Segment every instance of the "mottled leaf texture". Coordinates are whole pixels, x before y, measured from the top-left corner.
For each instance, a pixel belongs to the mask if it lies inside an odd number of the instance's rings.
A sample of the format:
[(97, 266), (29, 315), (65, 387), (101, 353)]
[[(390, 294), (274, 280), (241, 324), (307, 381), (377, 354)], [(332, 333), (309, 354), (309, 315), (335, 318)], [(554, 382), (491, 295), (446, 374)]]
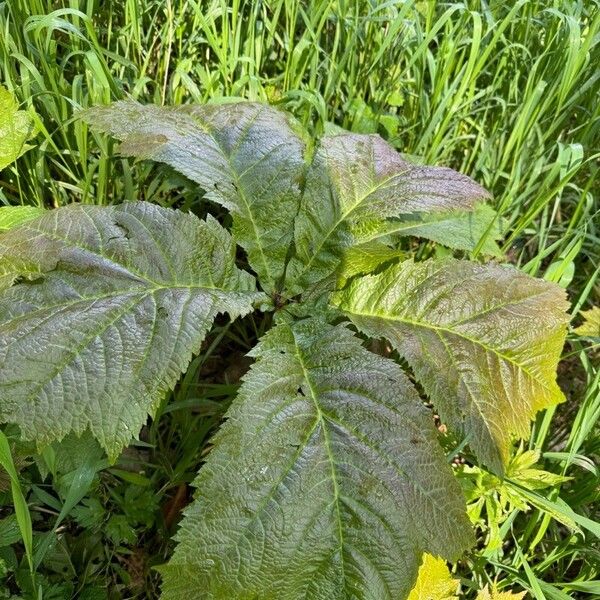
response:
[(51, 211), (0, 236), (0, 421), (18, 423), (25, 437), (43, 443), (89, 429), (113, 458), (135, 436), (156, 404), (173, 385), (199, 347), (216, 314), (226, 311), (233, 317), (249, 312), (257, 295), (253, 278), (234, 266), (235, 246), (227, 232), (212, 218), (205, 222), (192, 215), (139, 202), (114, 207), (72, 206)]
[(215, 437), (215, 446), (196, 480), (196, 499), (188, 509), (177, 537), (179, 544), (169, 564), (163, 568), (163, 600), (187, 600), (191, 598), (251, 600), (401, 600), (407, 597), (416, 579), (423, 550), (455, 560), (473, 541), (462, 495), (438, 443), (432, 419), (399, 366), (391, 360), (369, 353), (344, 325), (333, 326), (312, 318), (290, 325), (282, 323), (273, 328), (253, 352), (257, 359), (229, 412), (227, 422)]
[(208, 198), (226, 207), (233, 215), (233, 236), (247, 252), (249, 261), (266, 290), (270, 290), (283, 274), (286, 255), (293, 235), (293, 219), (298, 210), (301, 184), (304, 172), (304, 143), (289, 115), (263, 104), (240, 102), (227, 104), (174, 107), (145, 106), (131, 102), (119, 102), (111, 106), (93, 108), (84, 113), (83, 118), (100, 130), (106, 131), (122, 141), (120, 151), (125, 155), (166, 163), (200, 185)]
[(448, 168), (415, 165), (408, 162), (379, 136), (346, 134), (323, 137), (307, 176), (306, 187), (296, 224), (295, 241), (297, 256), (289, 263), (288, 278), (291, 285), (307, 286), (330, 274), (338, 266), (341, 249), (357, 243), (356, 229), (368, 224), (372, 231), (374, 222), (384, 226), (387, 219), (398, 219), (403, 215), (464, 210), (470, 211), (489, 195), (485, 190), (468, 177)]
[(25, 111), (18, 110), (18, 106), (15, 100), (8, 90), (0, 85), (0, 170), (4, 168), (15, 160), (21, 155), (25, 148), (25, 143), (29, 137), (33, 128), (31, 116)]
[(408, 361), (445, 421), (466, 435), (475, 453), (490, 468), (501, 474), (507, 461), (512, 436), (526, 437), (529, 432), (529, 423), (537, 411), (561, 402), (564, 398), (556, 382), (556, 368), (565, 339), (568, 307), (563, 290), (556, 285), (530, 277), (511, 267), (446, 259), (420, 262), (407, 261), (391, 267), (379, 274), (355, 280), (335, 296), (335, 303), (348, 314), (359, 329), (372, 336), (387, 338)]

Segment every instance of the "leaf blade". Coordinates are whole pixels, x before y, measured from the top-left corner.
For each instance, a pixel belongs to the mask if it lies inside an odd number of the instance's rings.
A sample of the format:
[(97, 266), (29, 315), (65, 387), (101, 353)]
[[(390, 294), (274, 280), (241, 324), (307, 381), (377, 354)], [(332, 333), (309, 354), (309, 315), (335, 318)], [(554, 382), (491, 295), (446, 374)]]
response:
[(267, 290), (271, 291), (282, 276), (286, 258), (293, 231), (292, 216), (296, 215), (305, 165), (305, 141), (296, 124), (285, 113), (263, 104), (240, 101), (236, 103), (175, 107), (146, 106), (130, 102), (118, 102), (108, 107), (96, 107), (83, 112), (82, 118), (99, 130), (107, 132), (121, 141), (120, 152), (125, 155), (166, 163), (200, 185), (207, 198), (227, 208), (233, 215), (233, 236), (247, 252), (250, 264)]
[(583, 318), (583, 322), (572, 331), (582, 337), (600, 337), (600, 306), (595, 306), (588, 310), (581, 311), (580, 314)]
[(0, 209), (0, 232), (13, 228), (29, 220), (36, 218), (44, 213), (44, 209), (32, 206), (2, 206)]
[(0, 430), (0, 464), (10, 477), (11, 487), (11, 493), (15, 512), (15, 516), (24, 545), (30, 572), (33, 572), (33, 537), (32, 522), (29, 508), (21, 487), (17, 470), (15, 466), (9, 442), (4, 432)]
[(218, 312), (228, 312), (233, 317), (249, 312), (253, 302), (262, 296), (254, 292), (254, 279), (234, 266), (235, 247), (229, 235), (213, 218), (203, 222), (191, 215), (140, 202), (111, 207), (71, 206), (50, 212), (0, 236), (0, 281), (4, 280), (4, 289), (0, 290), (0, 356), (5, 367), (0, 374), (0, 421), (19, 423), (24, 437), (46, 444), (73, 431), (81, 435), (88, 427), (112, 458), (127, 444), (188, 364)]
[(196, 481), (197, 495), (177, 536), (179, 545), (172, 560), (162, 571), (164, 600), (179, 600), (205, 594), (223, 597), (293, 600), (299, 597), (333, 600), (347, 597), (393, 599), (406, 597), (414, 584), (423, 549), (455, 558), (473, 541), (462, 498), (439, 446), (432, 420), (397, 364), (367, 352), (344, 325), (331, 326), (318, 319), (309, 319), (293, 324), (281, 323), (267, 334), (253, 353), (259, 359), (246, 378), (225, 424), (215, 438), (215, 446)]
[(521, 592), (504, 591), (504, 592), (499, 591), (495, 583), (491, 588), (487, 585), (481, 590), (479, 592), (476, 600), (522, 600), (526, 593), (525, 591)]
[(450, 248), (459, 250), (472, 251), (476, 248), (480, 240), (484, 237), (481, 253), (488, 256), (500, 257), (502, 253), (496, 241), (501, 237), (499, 217), (492, 208), (484, 204), (479, 204), (471, 212), (459, 211), (446, 211), (441, 213), (404, 215), (398, 219), (390, 219), (384, 223), (380, 221), (359, 223), (354, 233), (360, 244), (388, 236), (392, 239), (407, 236), (412, 236), (428, 239)]
[(453, 578), (447, 566), (445, 561), (426, 553), (423, 556), (423, 561), (420, 567), (417, 580), (407, 600), (457, 600), (458, 596), (456, 594), (459, 580)]
[(408, 361), (445, 420), (463, 434), (470, 436), (470, 444), (480, 460), (500, 474), (507, 461), (512, 435), (527, 437), (530, 420), (538, 410), (561, 402), (565, 398), (556, 383), (556, 369), (566, 334), (568, 304), (561, 289), (547, 282), (534, 279), (514, 269), (494, 264), (485, 265), (449, 259), (416, 263), (408, 261), (389, 268), (383, 273), (352, 282), (347, 289), (337, 293), (333, 300), (363, 332), (376, 337), (386, 337)]
[(0, 171), (16, 160), (22, 154), (25, 149), (25, 143), (30, 137), (33, 127), (31, 116), (25, 111), (18, 110), (18, 106), (15, 100), (8, 90), (0, 85)]
[(306, 287), (315, 283), (335, 270), (339, 262), (339, 250), (367, 240), (356, 239), (355, 229), (366, 221), (376, 230), (386, 225), (386, 220), (416, 213), (429, 213), (473, 210), (477, 204), (490, 196), (484, 189), (468, 177), (448, 168), (415, 165), (407, 161), (377, 135), (344, 134), (323, 137), (307, 176), (307, 182), (295, 228), (295, 244), (297, 255), (290, 263), (288, 281), (290, 286)]

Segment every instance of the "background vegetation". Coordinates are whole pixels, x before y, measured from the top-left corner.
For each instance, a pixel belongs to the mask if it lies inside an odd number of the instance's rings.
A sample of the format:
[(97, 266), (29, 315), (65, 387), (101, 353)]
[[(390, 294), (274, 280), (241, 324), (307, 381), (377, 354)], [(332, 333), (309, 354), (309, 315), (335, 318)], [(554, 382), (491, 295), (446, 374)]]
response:
[[(600, 303), (600, 222), (598, 161), (600, 151), (600, 6), (596, 0), (469, 1), (465, 2), (335, 0), (161, 0), (85, 1), (0, 0), (0, 80), (33, 115), (37, 133), (25, 155), (0, 174), (0, 203), (51, 207), (73, 202), (109, 204), (137, 198), (204, 213), (204, 200), (189, 183), (164, 167), (120, 159), (108, 138), (89, 134), (87, 126), (73, 117), (79, 108), (128, 97), (144, 102), (175, 104), (237, 96), (268, 101), (288, 109), (318, 134), (334, 124), (359, 132), (378, 132), (400, 150), (428, 163), (447, 165), (470, 175), (493, 192), (495, 208), (502, 214), (506, 258), (527, 272), (568, 287), (575, 325), (580, 311)], [(16, 442), (15, 431), (7, 430), (20, 484), (33, 518), (33, 541), (23, 544), (13, 513), (9, 475), (1, 481), (0, 569), (6, 597), (57, 599), (156, 598), (160, 581), (151, 567), (167, 560), (180, 511), (189, 499), (189, 485), (209, 448), (209, 440), (249, 363), (244, 355), (261, 332), (261, 320), (246, 319), (236, 324), (220, 323), (180, 385), (117, 464), (110, 467), (92, 441), (76, 451), (71, 440), (39, 453)], [(466, 598), (491, 581), (538, 599), (600, 597), (600, 481), (598, 477), (600, 396), (599, 338), (570, 335), (559, 377), (569, 401), (537, 418), (530, 441), (518, 450), (509, 479), (503, 482), (474, 468), (457, 465), (479, 533), (478, 548), (453, 568)], [(29, 575), (28, 558), (38, 571), (34, 583)]]

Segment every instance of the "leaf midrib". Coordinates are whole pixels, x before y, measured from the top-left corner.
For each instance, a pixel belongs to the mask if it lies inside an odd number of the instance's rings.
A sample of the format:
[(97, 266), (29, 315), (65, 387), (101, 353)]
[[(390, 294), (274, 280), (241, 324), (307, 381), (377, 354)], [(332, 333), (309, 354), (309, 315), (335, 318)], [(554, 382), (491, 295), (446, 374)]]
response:
[[(51, 232), (33, 227), (30, 225), (25, 225), (24, 227), (54, 241), (58, 241), (64, 243), (66, 247), (76, 248), (97, 257), (101, 259), (110, 265), (114, 266), (116, 271), (122, 275), (124, 270), (133, 278), (151, 285), (147, 289), (152, 289), (157, 290), (163, 288), (188, 288), (192, 289), (197, 288), (214, 289), (224, 291), (234, 291), (221, 287), (217, 287), (212, 279), (212, 274), (207, 267), (207, 272), (211, 280), (211, 284), (188, 284), (175, 281), (171, 283), (159, 282), (149, 277), (147, 273), (140, 272), (127, 265), (120, 263), (102, 253), (96, 251), (89, 247), (76, 243), (72, 240)], [(47, 271), (40, 271), (40, 274), (53, 273), (60, 272), (60, 269), (55, 268)], [(156, 242), (156, 240), (152, 235), (152, 239)], [(125, 289), (123, 293), (128, 293)]]
[(38, 308), (13, 317), (8, 320), (0, 321), (0, 325), (4, 326), (9, 325), (23, 318), (29, 318), (37, 314), (56, 309), (66, 309), (83, 303), (100, 301), (121, 296), (145, 296), (163, 290), (206, 290), (208, 294), (213, 290), (217, 291), (237, 293), (244, 293), (233, 290), (228, 290), (220, 288), (215, 288), (207, 286), (193, 285), (164, 285), (155, 287), (147, 287), (139, 289), (123, 289), (102, 295), (86, 297), (81, 297), (70, 302), (58, 303), (42, 306)]
[[(314, 261), (318, 256), (326, 242), (342, 223), (347, 220), (350, 215), (357, 209), (374, 193), (382, 187), (394, 179), (400, 177), (410, 170), (408, 167), (406, 170), (389, 176), (383, 179), (379, 182), (371, 189), (357, 200), (349, 209), (342, 213), (336, 222), (328, 231), (301, 272), (296, 279), (300, 279), (305, 272), (307, 272)], [(336, 186), (336, 192), (339, 192), (338, 188)]]
[(318, 401), (316, 392), (310, 378), (298, 343), (294, 334), (294, 342), (295, 352), (305, 380), (309, 388), (311, 399), (317, 412), (317, 424), (321, 424), (325, 448), (330, 465), (334, 496), (333, 501), (335, 508), (339, 543), (339, 547), (341, 570), (341, 578), (344, 583), (345, 581), (344, 535), (341, 515), (339, 485), (337, 478), (337, 473), (327, 426), (325, 422), (325, 418)]
[(428, 323), (405, 318), (395, 315), (393, 316), (385, 314), (364, 312), (353, 309), (343, 309), (346, 313), (360, 317), (380, 319), (384, 321), (393, 321), (406, 324), (414, 327), (418, 327), (437, 332), (442, 332), (449, 335), (453, 335), (481, 347), (486, 351), (495, 354), (500, 358), (510, 363), (522, 371), (530, 378), (551, 394), (556, 395), (545, 382), (539, 379), (525, 366), (499, 350), (492, 347), (481, 341), (449, 328)]
[[(503, 457), (503, 453), (500, 447), (495, 433), (492, 429), (488, 419), (482, 410), (476, 396), (467, 381), (463, 380), (463, 384), (475, 407), (480, 418), (480, 421), (488, 432), (490, 439), (492, 439), (494, 443), (494, 449), (500, 458), (500, 464), (504, 465)], [(436, 332), (450, 360), (459, 373), (459, 366), (446, 341), (441, 333), (438, 331)]]
[(398, 234), (402, 235), (413, 230), (433, 225), (440, 225), (447, 221), (455, 221), (463, 217), (471, 216), (475, 213), (471, 211), (465, 210), (463, 211), (455, 211), (428, 213), (413, 213), (416, 214), (422, 214), (426, 215), (419, 221), (414, 220), (408, 221), (401, 218), (395, 221), (388, 218), (385, 221), (385, 225), (367, 234), (360, 237), (360, 244), (364, 244), (393, 234)]
[[(245, 207), (252, 229), (257, 248), (258, 248), (265, 271), (268, 283), (274, 283), (266, 256), (263, 249), (257, 223), (254, 218), (253, 211), (240, 182), (240, 178), (238, 174), (235, 170), (232, 163), (232, 155), (228, 154), (220, 141), (215, 134), (214, 130), (208, 122), (204, 121), (203, 123), (208, 133), (214, 141), (226, 162), (231, 176), (235, 183), (234, 183), (237, 195), (242, 201)], [(264, 108), (256, 112), (246, 125), (243, 132), (236, 141), (233, 150), (236, 151), (247, 136), (252, 125), (264, 111)]]

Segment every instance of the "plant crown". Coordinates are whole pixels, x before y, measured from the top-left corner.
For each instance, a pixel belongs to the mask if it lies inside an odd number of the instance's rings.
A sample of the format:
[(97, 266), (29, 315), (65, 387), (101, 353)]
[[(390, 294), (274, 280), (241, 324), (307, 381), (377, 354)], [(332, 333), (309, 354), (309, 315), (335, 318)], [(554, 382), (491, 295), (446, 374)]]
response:
[[(134, 437), (201, 348), (216, 316), (226, 312), (233, 320), (254, 310), (274, 311), (273, 325), (251, 352), (255, 360), (195, 482), (196, 495), (181, 524), (175, 556), (162, 568), (164, 600), (197, 598), (283, 600), (399, 599), (408, 597), (425, 552), (454, 561), (475, 542), (461, 491), (440, 445), (434, 421), (403, 366), (407, 364), (443, 420), (489, 470), (502, 475), (514, 437), (526, 437), (535, 412), (564, 400), (554, 376), (566, 334), (567, 304), (563, 289), (502, 264), (444, 257), (416, 260), (398, 247), (402, 237), (411, 235), (431, 240), (462, 254), (501, 255), (494, 239), (499, 217), (485, 204), (488, 194), (473, 180), (450, 169), (412, 164), (376, 135), (326, 134), (315, 143), (289, 115), (263, 104), (244, 102), (170, 108), (122, 102), (86, 111), (85, 121), (119, 139), (122, 154), (165, 163), (197, 184), (207, 200), (223, 207), (232, 215), (230, 233), (216, 220), (139, 201), (111, 206), (75, 205), (5, 220), (0, 242), (0, 421), (19, 425), (23, 436), (42, 445), (89, 430), (113, 460)], [(368, 350), (363, 338), (387, 339), (389, 353)], [(246, 254), (236, 260), (238, 245)]]

